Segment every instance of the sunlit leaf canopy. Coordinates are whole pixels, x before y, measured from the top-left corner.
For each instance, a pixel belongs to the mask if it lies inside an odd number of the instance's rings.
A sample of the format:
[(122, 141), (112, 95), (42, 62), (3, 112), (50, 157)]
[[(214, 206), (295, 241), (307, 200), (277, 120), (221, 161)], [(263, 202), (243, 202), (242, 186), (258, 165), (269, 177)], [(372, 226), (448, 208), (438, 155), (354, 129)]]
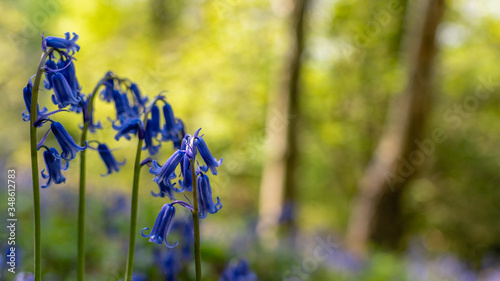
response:
[[(75, 55), (78, 78), (84, 93), (89, 93), (108, 69), (133, 81), (151, 98), (164, 90), (177, 115), (185, 121), (189, 133), (201, 128), (215, 155), (224, 157), (225, 164), (214, 187), (225, 207), (207, 226), (204, 235), (215, 245), (207, 247), (214, 260), (223, 263), (231, 246), (219, 239), (223, 232), (233, 238), (249, 221), (256, 220), (261, 169), (264, 158), (267, 105), (279, 86), (278, 77), (289, 46), (286, 17), (287, 9), (277, 1), (243, 0), (181, 1), (53, 1), (2, 1), (0, 23), (0, 60), (3, 66), (0, 71), (1, 108), (0, 167), (16, 167), (19, 175), (19, 189), (26, 191), (26, 197), (19, 197), (19, 207), (26, 220), (20, 240), (30, 241), (29, 152), (27, 123), (22, 122), (21, 113), (24, 109), (21, 90), (35, 71), (41, 53), (39, 33), (61, 37), (67, 31), (79, 33), (81, 51)], [(343, 236), (358, 182), (384, 129), (387, 111), (393, 100), (406, 86), (408, 59), (404, 42), (406, 14), (397, 9), (406, 1), (334, 1), (318, 0), (313, 2), (307, 17), (306, 42), (300, 86), (300, 119), (276, 111), (276, 120), (290, 118), (299, 123), (300, 171), (296, 178), (300, 183), (299, 227), (310, 236), (320, 231)], [(439, 52), (434, 75), (434, 104), (428, 129), (442, 128), (448, 137), (426, 161), (422, 174), (411, 185), (403, 204), (409, 220), (408, 239), (419, 237), (434, 251), (450, 251), (474, 260), (486, 253), (498, 251), (500, 229), (498, 218), (500, 153), (495, 132), (500, 130), (498, 84), (500, 76), (498, 43), (500, 39), (500, 16), (495, 1), (459, 1), (447, 1), (447, 11), (438, 31)], [(100, 178), (105, 168), (96, 153), (89, 153), (89, 199), (96, 207), (90, 211), (96, 217), (117, 194), (129, 195), (135, 141), (114, 141), (108, 116), (115, 116), (113, 106), (97, 101), (96, 118), (102, 121), (105, 129), (92, 136), (116, 149), (116, 158), (128, 160), (123, 173)], [(43, 225), (47, 241), (58, 241), (58, 246), (47, 246), (49, 270), (71, 261), (75, 254), (71, 234), (76, 223), (53, 215)], [(100, 250), (105, 234), (97, 234), (106, 222), (98, 221), (88, 231), (102, 237), (102, 241), (89, 240), (90, 255), (97, 259), (88, 265), (96, 276), (106, 268), (119, 272), (121, 259), (119, 241), (110, 241), (108, 252)], [(61, 208), (74, 209), (77, 179), (77, 164), (73, 162), (65, 183), (42, 191), (42, 201), (61, 200)], [(141, 203), (145, 206), (140, 213), (139, 224), (149, 225), (156, 209), (164, 203), (150, 197), (149, 190), (157, 189), (148, 173), (143, 172), (141, 180)], [(491, 95), (465, 114), (450, 120), (445, 114), (457, 106), (471, 106), (469, 98), (479, 88), (491, 90)], [(76, 139), (79, 134), (80, 116), (61, 112), (58, 117)], [(39, 103), (54, 109), (48, 90), (40, 93)], [(163, 147), (157, 159), (165, 160), (173, 149), (167, 144)], [(124, 232), (128, 209), (118, 219)], [(272, 267), (257, 270), (272, 277)], [(147, 268), (147, 258), (137, 264), (138, 269)], [(46, 216), (58, 212), (45, 206)], [(31, 255), (25, 255), (25, 266), (31, 264)], [(30, 253), (30, 243), (22, 246)]]

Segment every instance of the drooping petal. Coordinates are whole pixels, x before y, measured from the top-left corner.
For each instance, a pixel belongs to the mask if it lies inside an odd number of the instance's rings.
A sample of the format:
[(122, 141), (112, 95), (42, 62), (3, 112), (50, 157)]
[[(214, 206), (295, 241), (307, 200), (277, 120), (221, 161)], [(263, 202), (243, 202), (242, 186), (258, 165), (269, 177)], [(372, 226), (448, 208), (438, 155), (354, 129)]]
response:
[(42, 169), (42, 178), (46, 179), (48, 178), (46, 184), (41, 186), (42, 188), (46, 188), (50, 186), (52, 182), (56, 184), (64, 183), (66, 179), (62, 174), (60, 170), (67, 170), (67, 165), (63, 167), (61, 162), (61, 158), (55, 148), (51, 148), (48, 150), (44, 151), (43, 155), (46, 167), (47, 174), (44, 174), (44, 172)]
[(80, 102), (79, 96), (75, 94), (71, 88), (62, 73), (56, 72), (52, 77), (52, 83), (54, 90), (54, 94), (52, 97), (52, 101), (60, 108), (64, 108), (70, 105), (79, 106)]
[(167, 242), (167, 238), (172, 226), (175, 215), (175, 207), (171, 204), (165, 204), (160, 211), (158, 216), (151, 231), (148, 235), (144, 234), (144, 231), (150, 228), (146, 228), (142, 229), (141, 234), (144, 237), (149, 237), (149, 242), (159, 244), (163, 244), (169, 248), (173, 248), (173, 247), (177, 246), (178, 242), (175, 242), (172, 246)]
[[(23, 90), (23, 96), (25, 104), (26, 109), (27, 110), (22, 112), (23, 120), (24, 121), (30, 121), (31, 102), (32, 98), (32, 84), (31, 79)], [(37, 119), (40, 119), (40, 116), (47, 115), (50, 111), (45, 107), (41, 110), (40, 111), (39, 106), (37, 103)], [(52, 114), (55, 113), (54, 111)]]
[[(111, 102), (113, 100), (114, 84), (114, 80), (110, 78), (110, 79), (105, 80), (103, 83), (105, 87), (101, 92), (100, 95), (101, 99), (107, 102)], [(105, 75), (108, 76), (109, 72)]]
[(217, 213), (222, 207), (219, 197), (217, 197), (217, 203), (214, 203), (212, 196), (212, 192), (209, 179), (207, 175), (201, 172), (197, 180), (198, 197), (199, 205), (199, 218), (204, 219), (207, 217), (208, 213), (213, 214)]
[(102, 143), (100, 144), (99, 144), (97, 149), (99, 154), (101, 158), (105, 164), (107, 169), (107, 174), (101, 175), (103, 176), (111, 174), (114, 171), (119, 173), (120, 167), (124, 165), (126, 161), (118, 162), (115, 158), (110, 150), (106, 144)]
[(214, 157), (212, 155), (207, 145), (203, 139), (202, 137), (196, 137), (194, 141), (196, 148), (199, 152), (206, 165), (206, 167), (201, 167), (202, 170), (206, 170), (208, 166), (213, 175), (217, 175), (217, 167), (218, 167), (222, 164), (223, 160), (223, 158), (222, 157), (219, 161)]
[(161, 143), (155, 146), (153, 142), (154, 138), (154, 134), (153, 127), (154, 125), (151, 119), (146, 123), (145, 136), (144, 140), (145, 146), (141, 149), (146, 150), (148, 150), (149, 155), (156, 155), (161, 147)]
[(159, 133), (161, 132), (160, 125), (160, 113), (159, 109), (155, 104), (151, 109), (151, 118), (149, 122), (147, 123), (151, 122), (151, 127), (152, 137), (156, 138)]
[(130, 91), (134, 94), (134, 102), (137, 107), (145, 107), (147, 100), (148, 102), (148, 97), (141, 97), (141, 95), (140, 91), (138, 87), (135, 83), (131, 83), (130, 87)]
[(62, 150), (61, 157), (62, 158), (68, 161), (74, 159), (79, 151), (84, 151), (87, 147), (87, 143), (84, 147), (77, 145), (71, 136), (62, 125), (61, 123), (57, 122), (53, 122), (51, 125), (51, 129), (54, 135)]
[(163, 182), (167, 184), (170, 177), (175, 171), (176, 168), (179, 164), (185, 152), (181, 150), (177, 150), (165, 163), (161, 168), (162, 169), (158, 169), (158, 165), (155, 160), (154, 162), (153, 160), (153, 165), (150, 170), (150, 173), (156, 175), (154, 179), (155, 182), (160, 183), (158, 182)]
[(164, 127), (162, 131), (162, 140), (164, 141), (168, 141), (172, 140), (177, 139), (178, 130), (176, 125), (176, 121), (172, 108), (167, 102), (163, 107), (164, 120), (165, 122)]

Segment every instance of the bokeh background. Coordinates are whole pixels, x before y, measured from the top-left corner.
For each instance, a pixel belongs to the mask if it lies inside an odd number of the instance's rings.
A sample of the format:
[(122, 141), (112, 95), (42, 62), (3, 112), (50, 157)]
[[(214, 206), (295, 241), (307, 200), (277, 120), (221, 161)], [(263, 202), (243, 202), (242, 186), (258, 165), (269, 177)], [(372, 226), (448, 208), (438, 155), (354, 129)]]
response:
[[(214, 195), (220, 197), (224, 208), (202, 222), (202, 251), (205, 280), (217, 280), (228, 262), (244, 257), (261, 280), (500, 280), (500, 188), (500, 152), (496, 132), (500, 131), (499, 65), (500, 17), (497, 0), (465, 0), (445, 1), (444, 13), (437, 24), (431, 74), (424, 76), (432, 82), (423, 95), (430, 101), (416, 117), (424, 129), (412, 135), (421, 140), (430, 138), (434, 129), (441, 129), (447, 136), (395, 190), (385, 188), (370, 199), (376, 207), (361, 218), (372, 222), (394, 217), (379, 229), (366, 230), (364, 241), (353, 233), (353, 219), (366, 192), (363, 182), (370, 164), (377, 163), (377, 149), (389, 130), (387, 124), (406, 117), (401, 101), (412, 94), (412, 74), (419, 71), (419, 29), (430, 16), (427, 7), (442, 1), (406, 0), (306, 0), (304, 8), (299, 0), (162, 0), (14, 1), (0, 1), (0, 60), (1, 124), (0, 139), (0, 177), (5, 184), (8, 167), (17, 169), (18, 271), (32, 271), (33, 235), (28, 123), (22, 122), (23, 100), (21, 91), (35, 71), (41, 54), (39, 33), (59, 37), (68, 31), (78, 33), (81, 50), (75, 56), (77, 74), (84, 93), (89, 93), (108, 69), (137, 83), (144, 94), (151, 98), (164, 90), (176, 116), (183, 119), (189, 133), (201, 127), (214, 156), (225, 158), (218, 177), (213, 180)], [(123, 277), (127, 247), (129, 209), (135, 141), (116, 140), (107, 116), (114, 116), (114, 108), (98, 100), (95, 114), (105, 128), (90, 137), (109, 144), (118, 160), (128, 160), (121, 172), (101, 178), (106, 169), (96, 152), (88, 151), (87, 280), (117, 280)], [(43, 269), (46, 281), (75, 280), (78, 164), (75, 159), (66, 173), (67, 183), (41, 190), (42, 214)], [(157, 258), (169, 250), (138, 237), (135, 271), (150, 280), (166, 280)], [(152, 197), (149, 191), (158, 189), (145, 168), (141, 176), (138, 227), (151, 227), (165, 199)], [(80, 133), (81, 115), (60, 113), (57, 117), (77, 140)], [(325, 259), (314, 257), (321, 240), (336, 243)], [(193, 280), (193, 265), (189, 263), (179, 273), (180, 280)], [(6, 221), (7, 194), (4, 188), (0, 195), (2, 223)], [(174, 150), (165, 143), (156, 159), (163, 163)], [(48, 90), (40, 93), (40, 104), (54, 109)], [(14, 280), (2, 262), (2, 280)], [(1, 227), (0, 244), (4, 249), (8, 233)], [(297, 21), (297, 9), (303, 7), (304, 18)], [(473, 98), (478, 92), (490, 95), (484, 99)], [(274, 173), (275, 165), (283, 167), (284, 174)], [(280, 156), (283, 146), (289, 148)]]

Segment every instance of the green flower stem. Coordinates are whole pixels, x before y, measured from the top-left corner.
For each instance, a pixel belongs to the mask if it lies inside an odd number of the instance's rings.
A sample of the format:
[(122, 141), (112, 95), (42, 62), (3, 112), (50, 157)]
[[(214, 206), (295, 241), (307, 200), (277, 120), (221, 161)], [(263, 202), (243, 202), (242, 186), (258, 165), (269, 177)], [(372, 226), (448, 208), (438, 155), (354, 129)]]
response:
[[(132, 196), (131, 211), (131, 220), (129, 236), (129, 247), (127, 259), (125, 281), (131, 281), (133, 270), (135, 247), (136, 229), (137, 219), (138, 199), (139, 183), (141, 164), (140, 166), (141, 158), (141, 154), (143, 142), (143, 139), (139, 138), (136, 154), (134, 170), (134, 175)], [(149, 107), (144, 110), (143, 123), (145, 129), (148, 119), (148, 115), (152, 108), (157, 102), (162, 100), (161, 96), (157, 96), (151, 103)]]
[(193, 217), (194, 239), (194, 255), (195, 259), (196, 279), (198, 281), (202, 281), (201, 258), (200, 236), (199, 213), (197, 183), (195, 172), (195, 164), (194, 160), (190, 160), (192, 180), (193, 184), (193, 212), (192, 210)]
[(41, 281), (42, 276), (41, 267), (41, 230), (40, 207), (40, 190), (38, 172), (37, 137), (37, 128), (33, 124), (37, 118), (37, 110), (39, 86), (40, 85), (44, 64), (49, 52), (45, 51), (42, 54), (36, 74), (32, 90), (32, 94), (30, 112), (30, 136), (31, 158), (33, 189), (34, 217), (34, 271), (35, 281)]
[(132, 195), (131, 208), (131, 219), (129, 237), (129, 247), (127, 260), (126, 269), (125, 281), (131, 281), (133, 269), (135, 248), (136, 230), (137, 219), (138, 199), (138, 195), (139, 187), (141, 154), (143, 142), (143, 139), (139, 138), (137, 148), (134, 169), (134, 174)]
[[(78, 225), (78, 246), (77, 269), (77, 281), (84, 281), (85, 271), (85, 210), (86, 188), (86, 150), (80, 151), (80, 168), (79, 191)], [(97, 84), (92, 93), (89, 97), (88, 104), (89, 102), (87, 114), (89, 118), (93, 108), (93, 104), (97, 91), (104, 81), (104, 79)], [(83, 118), (83, 127), (81, 136), (80, 141), (80, 146), (85, 146), (85, 142), (87, 139), (87, 135), (88, 131), (89, 121)], [(86, 115), (82, 114), (84, 116)]]

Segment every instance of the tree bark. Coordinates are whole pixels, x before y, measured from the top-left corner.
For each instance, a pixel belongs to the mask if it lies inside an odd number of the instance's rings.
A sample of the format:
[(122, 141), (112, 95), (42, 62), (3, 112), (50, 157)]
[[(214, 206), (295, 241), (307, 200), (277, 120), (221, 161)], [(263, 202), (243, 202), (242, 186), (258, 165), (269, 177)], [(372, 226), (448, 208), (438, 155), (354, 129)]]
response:
[(367, 242), (371, 240), (381, 245), (393, 248), (397, 248), (400, 244), (404, 228), (404, 222), (401, 211), (401, 200), (404, 188), (408, 182), (419, 170), (427, 156), (416, 143), (425, 135), (425, 126), (427, 117), (431, 107), (433, 62), (437, 52), (435, 41), (437, 28), (442, 18), (444, 10), (444, 0), (427, 0), (422, 10), (422, 17), (418, 19), (413, 32), (408, 35), (406, 40), (409, 56), (409, 70), (408, 85), (401, 95), (397, 97), (390, 112), (386, 129), (362, 178), (359, 183), (359, 194), (354, 203), (353, 211), (349, 223), (346, 238), (347, 247), (353, 252), (360, 255), (365, 254)]
[[(274, 99), (269, 103), (266, 124), (266, 154), (267, 158), (263, 168), (260, 190), (259, 222), (257, 228), (258, 236), (270, 245), (275, 244), (277, 236), (278, 226), (283, 210), (293, 211), (296, 204), (296, 181), (294, 177), (297, 166), (297, 124), (300, 115), (299, 108), (299, 83), (301, 68), (301, 58), (304, 48), (304, 17), (309, 0), (278, 0), (280, 8), (287, 7), (291, 10), (287, 17), (289, 28), (290, 48), (286, 56), (280, 79), (280, 83)], [(295, 227), (294, 215), (288, 214), (285, 224), (288, 229), (293, 231)], [(286, 204), (288, 208), (284, 208)]]

